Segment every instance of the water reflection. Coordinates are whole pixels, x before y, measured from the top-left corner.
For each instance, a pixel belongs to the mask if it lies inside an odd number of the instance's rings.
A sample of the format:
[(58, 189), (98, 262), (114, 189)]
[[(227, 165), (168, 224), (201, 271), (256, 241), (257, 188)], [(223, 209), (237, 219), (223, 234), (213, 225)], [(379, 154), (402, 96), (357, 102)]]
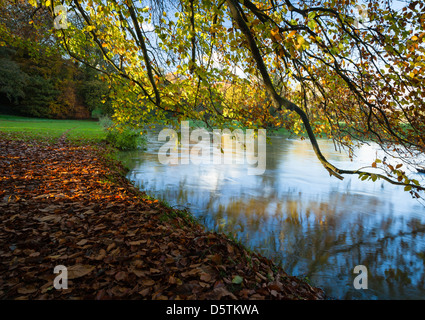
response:
[[(325, 289), (329, 295), (337, 298), (386, 299), (425, 299), (424, 263), (425, 259), (425, 208), (399, 188), (382, 182), (361, 182), (355, 177), (347, 177), (342, 181), (330, 177), (316, 158), (307, 141), (289, 140), (279, 137), (272, 137), (272, 144), (267, 146), (267, 170), (262, 176), (247, 175), (247, 165), (163, 165), (158, 162), (158, 150), (161, 144), (153, 141), (146, 152), (133, 152), (122, 154), (121, 158), (131, 169), (127, 177), (143, 190), (177, 207), (188, 207), (208, 228), (233, 233), (246, 245), (279, 262), (288, 273), (307, 277), (316, 285)], [(323, 152), (338, 167), (355, 168), (346, 155), (336, 152), (331, 141), (320, 141)], [(367, 266), (369, 273), (368, 290), (355, 290), (353, 286), (353, 268), (361, 264)], [(369, 165), (375, 157), (375, 148), (369, 146), (362, 148), (360, 162)], [(423, 181), (423, 177), (417, 173), (416, 179)]]

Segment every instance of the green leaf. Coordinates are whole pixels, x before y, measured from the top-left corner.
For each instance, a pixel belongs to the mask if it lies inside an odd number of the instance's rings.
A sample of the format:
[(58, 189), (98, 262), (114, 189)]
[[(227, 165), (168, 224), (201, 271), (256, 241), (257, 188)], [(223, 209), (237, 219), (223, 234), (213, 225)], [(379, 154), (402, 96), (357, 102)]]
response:
[(237, 276), (234, 277), (232, 281), (233, 284), (241, 284), (243, 282), (243, 278), (237, 275)]
[(308, 27), (313, 30), (316, 28), (317, 24), (314, 20), (309, 20), (307, 24)]
[(415, 179), (410, 180), (416, 185), (419, 186), (420, 185), (418, 181)]

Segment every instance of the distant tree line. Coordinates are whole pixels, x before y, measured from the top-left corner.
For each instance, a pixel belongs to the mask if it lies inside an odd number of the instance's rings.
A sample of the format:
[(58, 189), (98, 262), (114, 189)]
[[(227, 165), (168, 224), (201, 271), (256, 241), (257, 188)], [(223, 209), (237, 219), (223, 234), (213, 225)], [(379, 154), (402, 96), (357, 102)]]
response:
[[(113, 112), (108, 96), (109, 91), (107, 83), (101, 80), (99, 72), (84, 65), (67, 59), (53, 37), (47, 32), (51, 26), (51, 18), (42, 10), (34, 10), (24, 1), (13, 2), (7, 1), (0, 1), (0, 36), (0, 112), (19, 115), (48, 118), (63, 119), (86, 119), (104, 114), (109, 115)], [(36, 28), (35, 25), (37, 20), (42, 20), (44, 28)]]
[(71, 118), (84, 119), (103, 114), (108, 114), (112, 112), (109, 102), (102, 103), (102, 97), (108, 94), (108, 86), (98, 78), (96, 72), (84, 66), (79, 66), (73, 62), (63, 59), (60, 55), (50, 56), (41, 56), (36, 60), (32, 59), (22, 50), (14, 48), (0, 47), (0, 95), (1, 111), (14, 114), (29, 116), (60, 119)]

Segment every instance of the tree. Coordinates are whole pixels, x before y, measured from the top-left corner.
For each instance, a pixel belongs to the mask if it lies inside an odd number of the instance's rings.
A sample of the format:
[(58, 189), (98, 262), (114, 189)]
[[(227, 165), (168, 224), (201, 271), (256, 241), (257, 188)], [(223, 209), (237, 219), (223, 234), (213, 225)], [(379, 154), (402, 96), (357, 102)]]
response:
[(18, 103), (19, 100), (25, 97), (25, 86), (27, 82), (28, 76), (25, 72), (22, 71), (18, 63), (10, 59), (10, 51), (5, 48), (0, 47), (0, 94), (5, 94), (10, 103)]
[[(103, 95), (107, 95), (108, 91), (107, 84), (99, 80), (99, 74), (89, 70), (84, 66), (74, 62), (64, 55), (63, 51), (50, 31), (54, 24), (46, 7), (39, 6), (35, 8), (25, 1), (0, 0), (0, 28), (2, 32), (0, 36), (0, 85), (0, 98), (8, 104), (10, 109), (19, 114), (38, 117), (57, 118), (90, 118), (90, 112), (101, 107), (107, 111), (101, 101)], [(90, 48), (94, 53), (96, 48)], [(98, 61), (103, 60), (99, 56)]]
[[(63, 4), (76, 16), (84, 27), (77, 28), (71, 23), (64, 29), (55, 30), (56, 35), (70, 56), (104, 73), (111, 81), (125, 83), (125, 92), (117, 97), (115, 103), (128, 106), (121, 109), (116, 118), (124, 122), (133, 119), (136, 123), (167, 119), (171, 115), (179, 119), (188, 118), (205, 120), (208, 125), (222, 126), (230, 121), (237, 120), (247, 127), (257, 127), (266, 123), (290, 127), (296, 132), (305, 131), (318, 158), (329, 173), (342, 180), (345, 174), (355, 174), (364, 179), (383, 179), (391, 183), (402, 185), (416, 197), (425, 189), (417, 181), (409, 179), (401, 168), (403, 163), (414, 163), (415, 157), (425, 152), (424, 52), (425, 28), (425, 4), (419, 1), (409, 0), (397, 6), (390, 1), (369, 0), (364, 8), (356, 0), (301, 0), (297, 2), (269, 0), (179, 0), (142, 2), (124, 1), (43, 1), (38, 6), (48, 7), (54, 20), (59, 17), (54, 12), (55, 6)], [(377, 142), (385, 152), (395, 155), (400, 162), (394, 165), (378, 159), (370, 166), (382, 168), (383, 173), (372, 173), (362, 170), (347, 170), (335, 167), (323, 156), (316, 138), (317, 133), (325, 134), (351, 151), (358, 141), (369, 139)], [(219, 83), (228, 83), (236, 89), (250, 87), (251, 93), (261, 93), (265, 103), (242, 103), (228, 98)], [(97, 47), (113, 71), (92, 64), (90, 56), (80, 49), (88, 46)], [(199, 105), (203, 106), (202, 111), (196, 110)], [(171, 72), (175, 79), (169, 80)]]

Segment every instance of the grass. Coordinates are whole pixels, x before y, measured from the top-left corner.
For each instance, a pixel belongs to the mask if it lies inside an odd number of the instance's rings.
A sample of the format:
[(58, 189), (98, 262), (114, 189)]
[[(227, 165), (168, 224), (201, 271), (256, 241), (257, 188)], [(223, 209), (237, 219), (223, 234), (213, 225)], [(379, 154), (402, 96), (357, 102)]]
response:
[(64, 120), (48, 119), (32, 118), (7, 115), (0, 115), (0, 131), (13, 138), (21, 138), (25, 140), (32, 139), (38, 139), (46, 141), (56, 141), (65, 133), (69, 141), (79, 144), (84, 144), (90, 142), (94, 143), (104, 141), (106, 134), (98, 122), (89, 120)]

